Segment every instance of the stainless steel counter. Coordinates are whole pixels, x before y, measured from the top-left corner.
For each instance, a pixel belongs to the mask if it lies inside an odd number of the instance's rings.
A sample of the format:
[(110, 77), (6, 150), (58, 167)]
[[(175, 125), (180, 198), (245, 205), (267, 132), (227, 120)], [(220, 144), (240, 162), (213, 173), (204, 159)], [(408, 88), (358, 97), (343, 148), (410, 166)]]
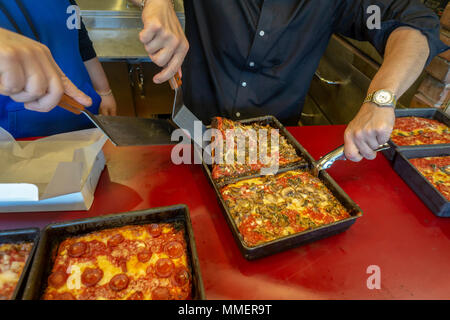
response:
[[(80, 6), (82, 18), (89, 32), (90, 37), (93, 42), (98, 57), (102, 62), (111, 61), (127, 61), (132, 63), (151, 62), (142, 44), (139, 40), (139, 33), (142, 29), (141, 12), (139, 8), (131, 4), (125, 0), (77, 0), (78, 5)], [(184, 28), (184, 13), (178, 10), (177, 15)], [(178, 4), (177, 8), (182, 10)]]

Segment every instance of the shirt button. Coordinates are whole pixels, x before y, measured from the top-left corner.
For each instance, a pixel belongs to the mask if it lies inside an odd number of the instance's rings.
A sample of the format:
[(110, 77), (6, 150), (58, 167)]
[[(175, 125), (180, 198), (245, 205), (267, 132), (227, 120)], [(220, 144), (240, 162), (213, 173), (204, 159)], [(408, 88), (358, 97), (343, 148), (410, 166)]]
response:
[(240, 117), (240, 112), (237, 112), (236, 115), (236, 117)]
[(255, 64), (252, 60), (249, 64), (249, 66), (253, 68), (255, 65)]
[(247, 83), (246, 82), (242, 82), (241, 85), (242, 87), (246, 87), (247, 85)]
[(264, 30), (261, 30), (259, 33), (259, 34), (262, 38), (265, 34)]

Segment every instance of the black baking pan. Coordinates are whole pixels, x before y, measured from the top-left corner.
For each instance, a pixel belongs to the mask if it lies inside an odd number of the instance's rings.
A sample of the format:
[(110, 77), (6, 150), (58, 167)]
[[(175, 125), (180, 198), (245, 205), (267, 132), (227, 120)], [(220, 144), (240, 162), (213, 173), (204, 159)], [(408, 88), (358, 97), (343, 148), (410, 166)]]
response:
[[(230, 228), (234, 238), (243, 256), (248, 260), (252, 260), (260, 258), (309, 243), (337, 234), (346, 230), (355, 222), (358, 217), (362, 216), (362, 212), (358, 205), (351, 199), (325, 171), (320, 172), (319, 178), (338, 200), (348, 211), (352, 217), (317, 228), (284, 237), (252, 247), (246, 245), (222, 196), (220, 190), (223, 184), (219, 183), (212, 178), (210, 166), (203, 162), (203, 169), (209, 181), (214, 189), (225, 218)], [(307, 170), (312, 168), (313, 158), (283, 126), (273, 116), (269, 116), (261, 118), (255, 118), (242, 121), (242, 123), (248, 123), (264, 121), (272, 121), (272, 123), (278, 123), (277, 127), (280, 129), (280, 133), (286, 136), (292, 145), (301, 152), (301, 156), (306, 160), (306, 164), (301, 164), (280, 169), (278, 173), (292, 170), (303, 169)], [(252, 176), (242, 177), (227, 181), (233, 183), (238, 181), (255, 177), (259, 177), (262, 175), (250, 175)]]
[(62, 223), (50, 224), (42, 231), (41, 238), (26, 286), (23, 298), (25, 300), (37, 300), (41, 298), (47, 285), (47, 280), (53, 266), (59, 244), (65, 239), (105, 229), (109, 229), (129, 225), (139, 225), (153, 223), (168, 223), (181, 222), (184, 224), (185, 238), (187, 245), (189, 261), (192, 272), (192, 292), (191, 297), (195, 300), (204, 300), (205, 296), (193, 231), (188, 208), (184, 205), (176, 205), (172, 206), (156, 208), (140, 211), (120, 213), (78, 220), (68, 221)]
[(31, 265), (39, 240), (40, 232), (39, 228), (28, 228), (26, 229), (20, 229), (8, 230), (0, 231), (0, 244), (13, 243), (32, 242), (33, 245), (22, 272), (13, 294), (10, 300), (17, 300), (21, 298), (26, 282), (30, 269)]
[[(303, 147), (296, 140), (282, 124), (274, 116), (265, 116), (252, 118), (243, 120), (238, 122), (243, 124), (247, 124), (258, 123), (262, 125), (269, 125), (273, 128), (279, 130), (280, 135), (284, 136), (288, 142), (288, 143), (292, 145), (296, 151), (297, 155), (303, 159), (299, 161), (285, 166), (280, 168), (279, 172), (282, 172), (290, 170), (289, 168), (298, 168), (300, 167), (307, 168), (309, 164), (313, 159)], [(236, 177), (227, 177), (216, 181), (220, 187), (224, 185), (228, 184), (236, 180)], [(250, 174), (245, 176), (240, 176), (237, 178), (245, 177), (247, 178), (260, 176), (257, 174)], [(208, 165), (209, 170), (212, 172), (212, 166)]]
[(410, 162), (408, 159), (429, 157), (450, 156), (450, 145), (443, 146), (424, 146), (421, 148), (402, 148), (398, 153), (394, 161), (394, 169), (435, 215), (441, 217), (450, 217), (450, 203)]
[[(450, 117), (441, 110), (436, 108), (410, 108), (408, 109), (396, 109), (395, 114), (396, 118), (407, 117), (419, 117), (436, 120), (450, 127)], [(382, 151), (383, 153), (389, 161), (394, 161), (397, 150), (400, 150), (404, 148), (420, 148), (425, 145), (409, 146), (399, 146), (391, 140), (389, 140), (390, 149), (384, 150)], [(434, 146), (445, 146), (448, 144), (439, 144)]]

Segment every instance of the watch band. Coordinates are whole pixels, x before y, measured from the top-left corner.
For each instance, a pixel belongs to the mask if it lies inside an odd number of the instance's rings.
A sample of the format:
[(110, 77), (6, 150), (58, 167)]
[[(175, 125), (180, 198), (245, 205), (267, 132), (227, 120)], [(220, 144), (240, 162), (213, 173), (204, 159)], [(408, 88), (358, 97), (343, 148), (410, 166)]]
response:
[(369, 94), (368, 94), (364, 101), (364, 103), (371, 102), (372, 102), (373, 96), (374, 96), (374, 92)]

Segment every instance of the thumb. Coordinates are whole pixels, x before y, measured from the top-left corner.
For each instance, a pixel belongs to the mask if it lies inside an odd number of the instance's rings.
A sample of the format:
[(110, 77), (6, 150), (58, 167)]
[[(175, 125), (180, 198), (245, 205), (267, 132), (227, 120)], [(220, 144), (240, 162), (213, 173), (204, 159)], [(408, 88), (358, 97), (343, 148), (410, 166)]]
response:
[(62, 79), (64, 91), (65, 93), (83, 105), (88, 107), (92, 105), (92, 99), (80, 90), (64, 75), (63, 74)]
[(85, 106), (91, 106), (92, 104), (92, 99), (76, 87), (68, 78), (60, 68), (54, 59), (49, 50), (47, 50), (46, 53), (48, 58), (50, 62), (53, 66), (56, 72), (60, 75), (63, 87), (64, 93), (65, 93), (77, 101)]

